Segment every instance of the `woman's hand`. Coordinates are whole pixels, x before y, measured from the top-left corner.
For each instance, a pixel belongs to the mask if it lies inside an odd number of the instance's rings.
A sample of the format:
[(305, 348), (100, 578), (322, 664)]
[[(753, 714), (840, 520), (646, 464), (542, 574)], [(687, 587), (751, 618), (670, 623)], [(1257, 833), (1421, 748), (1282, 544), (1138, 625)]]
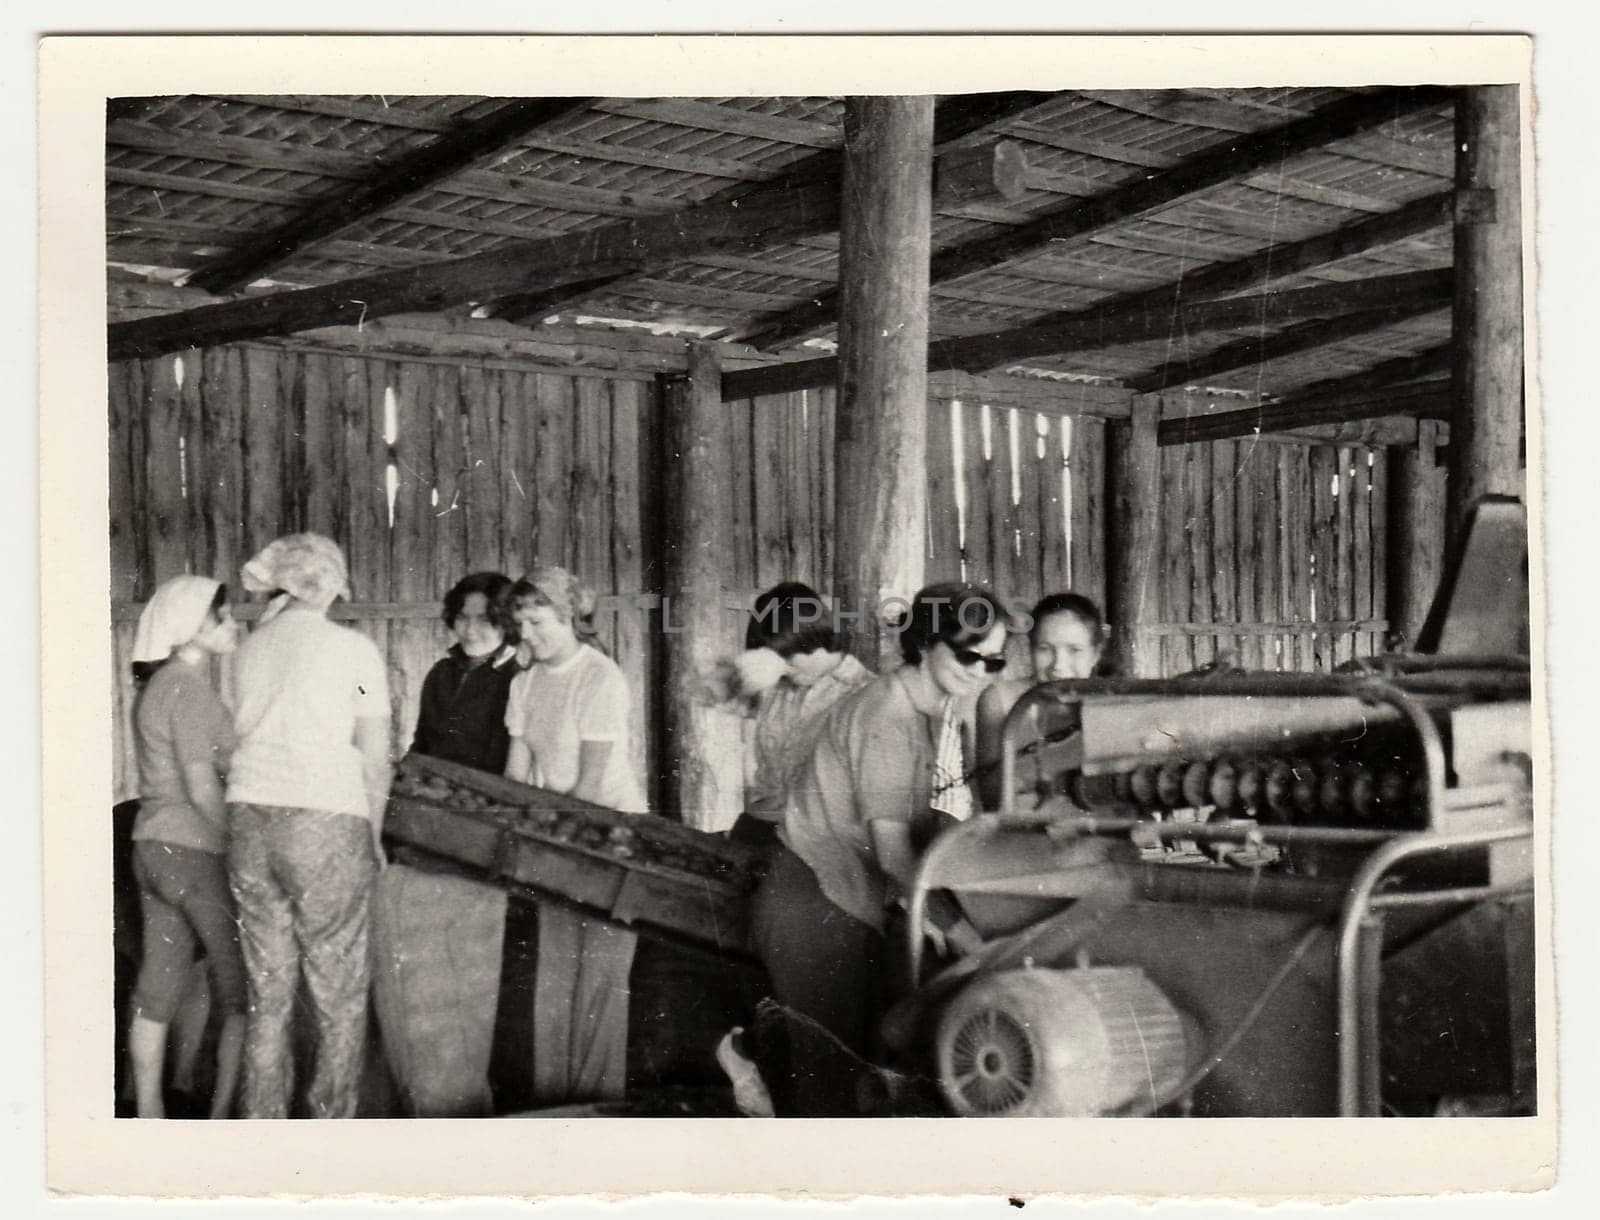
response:
[(743, 651), (734, 661), (738, 682), (739, 692), (746, 697), (755, 697), (777, 685), (790, 671), (790, 663), (769, 647)]

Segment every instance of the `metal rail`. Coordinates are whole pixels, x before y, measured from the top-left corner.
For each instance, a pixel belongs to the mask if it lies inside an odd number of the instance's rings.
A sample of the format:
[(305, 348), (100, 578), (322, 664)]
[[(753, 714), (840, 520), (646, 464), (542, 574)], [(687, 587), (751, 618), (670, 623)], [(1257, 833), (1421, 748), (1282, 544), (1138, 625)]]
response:
[[(1424, 905), (1431, 899), (1441, 904), (1463, 902), (1463, 892), (1496, 896), (1494, 887), (1449, 888), (1378, 896), (1374, 891), (1385, 875), (1399, 863), (1424, 855), (1449, 852), (1532, 836), (1532, 824), (1454, 833), (1419, 832), (1400, 835), (1370, 854), (1355, 874), (1340, 917), (1337, 967), (1339, 1107), (1341, 1116), (1376, 1116), (1379, 1102), (1377, 1083), (1379, 1048), (1375, 1036), (1378, 993), (1375, 976), (1362, 986), (1363, 947), (1382, 937), (1381, 907)], [(1523, 886), (1506, 888), (1506, 893), (1518, 892)], [(1368, 971), (1376, 976), (1375, 964), (1369, 964)]]

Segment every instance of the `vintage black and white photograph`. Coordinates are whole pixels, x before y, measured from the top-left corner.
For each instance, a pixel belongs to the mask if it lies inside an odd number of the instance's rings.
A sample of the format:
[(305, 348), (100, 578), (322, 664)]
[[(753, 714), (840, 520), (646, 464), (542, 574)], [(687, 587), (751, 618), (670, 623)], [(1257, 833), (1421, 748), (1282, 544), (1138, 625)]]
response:
[(158, 1119), (1534, 1118), (1550, 1100), (1536, 994), (1536, 791), (1547, 756), (1531, 663), (1525, 223), (1529, 90), (1513, 56), (1511, 73), (1464, 81), (1209, 83), (973, 91), (546, 96), (475, 93), (106, 92), (103, 127), (110, 813), (98, 821), (109, 868), (105, 1112), (130, 1125)]

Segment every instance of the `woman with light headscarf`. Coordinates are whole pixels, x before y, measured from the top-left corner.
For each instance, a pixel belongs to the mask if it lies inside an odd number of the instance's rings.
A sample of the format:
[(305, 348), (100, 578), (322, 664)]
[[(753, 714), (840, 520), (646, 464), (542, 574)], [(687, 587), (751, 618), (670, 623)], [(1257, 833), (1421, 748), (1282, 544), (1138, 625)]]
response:
[(163, 583), (141, 612), (134, 643), (134, 672), (144, 681), (134, 715), (140, 777), (140, 808), (133, 832), (133, 865), (143, 919), (143, 954), (134, 996), (129, 1042), (139, 1117), (164, 1117), (163, 1072), (169, 1025), (182, 1002), (192, 971), (196, 940), (203, 946), (214, 1002), (224, 1013), (210, 1117), (227, 1117), (236, 1091), (245, 1015), (245, 982), (226, 866), (227, 822), (220, 774), (235, 744), (229, 714), (212, 686), (208, 670), (211, 657), (232, 652), (238, 639), (221, 583), (201, 576), (180, 576)]
[(237, 654), (235, 727), (240, 740), (228, 778), (230, 878), (238, 906), (249, 993), (243, 1108), (247, 1117), (287, 1117), (293, 1082), (289, 1030), (298, 977), (303, 969), (316, 1019), (317, 1046), (307, 1102), (314, 1117), (351, 1117), (357, 1108), (366, 1029), (369, 914), (372, 882), (382, 860), (380, 838), (390, 779), (388, 687), (384, 661), (370, 638), (326, 618), (331, 603), (350, 592), (344, 558), (334, 541), (304, 532), (275, 540), (241, 569), (245, 589), (274, 595), (268, 612)]

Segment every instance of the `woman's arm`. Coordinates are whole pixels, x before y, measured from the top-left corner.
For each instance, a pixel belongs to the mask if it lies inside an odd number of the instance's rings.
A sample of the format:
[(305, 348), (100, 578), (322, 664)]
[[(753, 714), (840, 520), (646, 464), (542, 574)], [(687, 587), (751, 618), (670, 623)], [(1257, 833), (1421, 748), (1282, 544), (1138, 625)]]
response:
[(597, 741), (584, 740), (580, 744), (577, 780), (572, 791), (572, 795), (595, 804), (604, 804), (606, 766), (616, 743), (609, 741)]
[(895, 898), (909, 893), (918, 861), (918, 857), (912, 843), (910, 826), (908, 822), (892, 819), (876, 819), (867, 823), (874, 853), (879, 866), (896, 888)]
[(211, 762), (200, 763), (186, 763), (182, 768), (182, 777), (187, 798), (192, 806), (209, 820), (221, 826), (227, 825), (223, 788), (216, 766)]
[(533, 770), (533, 757), (531, 749), (526, 740), (519, 736), (513, 736), (510, 741), (504, 775), (520, 783), (530, 783)]

